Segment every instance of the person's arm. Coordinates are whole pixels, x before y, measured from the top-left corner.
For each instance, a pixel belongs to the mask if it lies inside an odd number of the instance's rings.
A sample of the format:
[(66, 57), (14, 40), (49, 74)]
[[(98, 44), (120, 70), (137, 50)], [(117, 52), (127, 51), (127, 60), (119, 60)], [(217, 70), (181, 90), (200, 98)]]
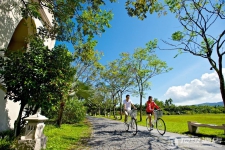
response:
[(154, 104), (156, 108), (156, 109), (160, 109), (160, 108), (154, 101)]
[(124, 107), (124, 111), (126, 111), (126, 106), (124, 101), (123, 105)]
[(131, 104), (135, 110), (136, 109), (137, 109), (132, 102)]

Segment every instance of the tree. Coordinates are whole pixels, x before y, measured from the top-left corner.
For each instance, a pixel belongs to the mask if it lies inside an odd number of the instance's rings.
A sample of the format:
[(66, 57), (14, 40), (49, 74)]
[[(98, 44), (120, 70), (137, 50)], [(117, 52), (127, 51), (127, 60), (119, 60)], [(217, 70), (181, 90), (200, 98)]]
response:
[[(104, 27), (110, 27), (109, 21), (112, 19), (112, 14), (110, 11), (100, 10), (101, 5), (104, 5), (104, 1), (100, 0), (64, 0), (66, 1), (58, 0), (38, 0), (31, 1), (23, 0), (19, 0), (21, 3), (21, 11), (22, 17), (26, 19), (29, 18), (42, 20), (39, 10), (43, 8), (48, 10), (53, 16), (52, 23), (43, 21), (44, 25), (38, 29), (38, 33), (32, 36), (40, 37), (43, 39), (51, 38), (60, 41), (69, 42), (74, 45), (74, 51), (80, 55), (87, 56), (94, 51), (93, 48), (93, 43), (97, 43), (93, 39), (95, 35), (101, 34), (105, 31)], [(74, 68), (64, 68), (69, 70), (63, 70), (64, 65), (71, 60), (72, 54), (69, 58), (67, 54), (58, 49), (67, 49), (62, 46), (57, 46), (58, 52), (54, 51), (55, 57), (52, 56), (50, 50), (44, 47), (43, 43), (29, 43), (29, 49), (23, 49), (23, 52), (31, 51), (25, 55), (18, 50), (18, 54), (13, 54), (9, 51), (5, 50), (5, 54), (11, 58), (9, 59), (2, 58), (1, 71), (1, 76), (7, 86), (7, 95), (16, 102), (17, 101), (21, 101), (21, 109), (19, 113), (17, 124), (18, 126), (20, 123), (20, 119), (23, 109), (28, 102), (30, 104), (29, 99), (32, 99), (29, 94), (24, 93), (25, 89), (24, 87), (21, 91), (21, 80), (15, 78), (15, 70), (20, 67), (26, 70), (18, 70), (23, 74), (29, 75), (30, 71), (37, 75), (33, 75), (30, 83), (25, 81), (28, 91), (32, 89), (33, 84), (37, 84), (38, 88), (41, 83), (50, 82), (50, 88), (40, 86), (41, 90), (35, 90), (30, 91), (33, 95), (42, 94), (45, 100), (46, 97), (45, 92), (49, 96), (47, 99), (61, 99), (60, 110), (57, 123), (60, 127), (65, 101), (67, 98), (69, 84), (71, 80), (66, 71), (74, 70)], [(37, 54), (36, 62), (30, 64), (25, 61), (23, 57), (31, 58), (35, 57), (35, 53)], [(43, 70), (45, 70), (44, 65), (50, 63), (49, 70), (52, 66), (53, 71), (49, 71), (48, 77)], [(15, 65), (15, 62), (27, 64), (27, 68), (23, 65), (10, 68), (10, 63)], [(37, 110), (40, 106), (47, 109), (47, 105), (44, 103), (37, 103), (34, 109)], [(41, 78), (39, 83), (33, 83), (33, 79), (37, 78), (37, 76)], [(54, 59), (42, 60), (49, 55)], [(39, 70), (35, 72), (35, 65), (38, 65)], [(53, 76), (52, 81), (48, 81), (50, 76)], [(29, 112), (34, 112), (32, 105)], [(48, 94), (54, 89), (55, 89), (55, 93)], [(21, 93), (23, 97), (14, 97), (20, 95)], [(27, 39), (31, 41), (30, 37), (25, 37)], [(62, 58), (67, 58), (62, 62), (61, 63)], [(42, 39), (37, 42), (44, 42)], [(35, 52), (41, 50), (42, 53)], [(59, 60), (54, 62), (54, 60), (60, 59)], [(64, 57), (60, 54), (66, 55)], [(27, 76), (24, 76), (24, 81), (25, 79)], [(31, 88), (29, 90), (27, 85)], [(111, 0), (112, 3), (115, 0)], [(42, 73), (36, 73), (39, 71)], [(62, 94), (66, 92), (66, 95)], [(37, 47), (33, 46), (36, 44)], [(18, 135), (19, 132), (15, 133)], [(56, 64), (51, 64), (53, 62)]]
[[(151, 14), (158, 11), (159, 15), (162, 13), (166, 14), (165, 13), (167, 12), (163, 12), (164, 8), (164, 5), (160, 2), (162, 1), (156, 0), (127, 0), (125, 6), (125, 7), (127, 11), (129, 16), (134, 17), (132, 16), (136, 16), (141, 20), (145, 20), (143, 19), (147, 18), (146, 12), (147, 13), (149, 12)], [(174, 1), (172, 0), (165, 0), (168, 1)]]
[[(102, 73), (102, 77), (104, 81), (108, 84), (111, 89), (112, 93), (112, 97), (114, 101), (115, 98), (117, 94), (119, 100), (120, 106), (120, 117), (122, 120), (122, 96), (125, 91), (130, 87), (131, 87), (134, 81), (134, 78), (132, 78), (133, 74), (131, 73), (131, 69), (128, 55), (126, 53), (122, 53), (121, 55), (120, 53), (120, 58), (108, 63)], [(114, 109), (115, 111), (115, 106)], [(115, 116), (115, 113), (114, 114)]]
[[(24, 18), (32, 17), (33, 18), (42, 19), (38, 10), (43, 8), (48, 10), (53, 16), (52, 25), (44, 21), (44, 26), (39, 28), (40, 32), (38, 33), (46, 37), (56, 38), (59, 41), (65, 41), (73, 43), (73, 45), (80, 45), (77, 43), (86, 43), (83, 41), (87, 41), (92, 39), (95, 34), (101, 34), (104, 30), (105, 27), (110, 27), (109, 20), (113, 19), (110, 11), (106, 11), (101, 9), (100, 7), (105, 4), (103, 0), (62, 0), (34, 0), (32, 1), (20, 0), (23, 5), (21, 8), (22, 14)], [(115, 2), (115, 0), (110, 0), (110, 2)], [(90, 38), (85, 38), (86, 35)]]
[[(222, 98), (224, 103), (225, 108), (225, 83), (223, 74), (222, 70), (223, 66), (223, 57), (225, 53), (223, 47), (225, 40), (225, 30), (221, 29), (220, 33), (217, 35), (213, 35), (210, 30), (217, 24), (215, 23), (225, 19), (225, 15), (223, 9), (225, 5), (225, 1), (215, 1), (207, 0), (195, 1), (193, 0), (189, 2), (185, 1), (182, 3), (178, 3), (180, 6), (180, 8), (175, 9), (174, 12), (177, 16), (180, 23), (184, 28), (184, 31), (178, 31), (172, 34), (172, 40), (177, 42), (180, 44), (174, 45), (176, 49), (186, 52), (188, 52), (194, 55), (207, 59), (211, 67), (210, 66), (211, 71), (213, 68), (217, 74), (219, 78), (220, 84), (220, 90)], [(214, 57), (214, 53), (218, 57), (216, 58)]]
[(117, 80), (116, 76), (117, 74), (117, 70), (114, 68), (118, 67), (116, 66), (117, 60), (116, 60), (112, 62), (109, 62), (106, 66), (101, 72), (101, 77), (103, 81), (104, 83), (105, 81), (108, 90), (111, 96), (111, 98), (113, 102), (113, 114), (115, 118), (115, 108), (117, 104), (116, 100), (116, 96), (119, 91), (117, 89)]
[[(15, 102), (20, 102), (20, 109), (16, 123), (15, 130), (16, 136), (19, 135), (21, 127), (23, 127), (24, 123), (25, 123), (22, 116), (22, 112), (27, 104), (27, 110), (24, 118), (32, 114), (36, 113), (37, 109), (41, 107), (46, 110), (53, 105), (56, 105), (63, 97), (67, 90), (67, 87), (70, 87), (69, 82), (76, 71), (69, 65), (72, 61), (72, 55), (66, 48), (62, 46), (58, 46), (51, 50), (44, 46), (43, 42), (40, 38), (36, 38), (30, 39), (30, 45), (27, 52), (25, 53), (21, 51), (8, 52), (6, 56), (0, 56), (0, 74), (1, 82), (5, 85), (6, 93), (6, 98)], [(6, 50), (2, 50), (3, 52), (8, 51)]]
[(135, 78), (134, 80), (134, 75), (131, 73), (133, 69), (131, 66), (133, 64), (131, 64), (129, 59), (129, 55), (125, 53), (121, 53), (120, 56), (120, 60), (119, 58), (117, 66), (118, 65), (117, 69), (118, 73), (116, 76), (117, 80), (118, 80), (117, 83), (118, 94), (120, 101), (120, 117), (122, 120), (122, 109), (123, 111), (122, 103), (123, 105), (122, 97), (123, 93), (128, 91), (134, 86)]
[[(173, 100), (170, 98), (167, 100), (165, 100), (165, 106), (166, 110), (171, 111), (171, 108)], [(170, 111), (170, 113), (171, 113), (171, 112)]]
[(98, 95), (102, 95), (103, 102), (102, 103), (103, 108), (102, 106), (102, 108), (104, 112), (105, 117), (106, 116), (106, 112), (108, 111), (111, 112), (111, 108), (114, 108), (114, 104), (112, 104), (116, 101), (114, 100), (112, 101), (110, 93), (112, 92), (110, 90), (112, 89), (108, 86), (107, 86), (105, 82), (99, 81), (95, 86), (95, 91), (98, 93), (100, 94)]
[[(60, 106), (59, 113), (57, 121), (57, 124), (60, 128), (61, 124), (66, 101), (68, 98), (68, 92), (70, 89), (72, 82), (73, 77), (76, 72), (76, 70), (71, 64), (74, 59), (71, 53), (64, 47), (63, 48), (61, 45), (59, 47), (62, 47), (58, 50), (54, 51), (53, 49), (53, 56), (54, 54), (53, 60), (55, 60), (55, 62), (48, 68), (52, 67), (57, 74), (56, 77), (52, 79), (54, 85), (54, 81), (57, 87), (57, 88), (55, 92), (56, 94), (58, 93), (60, 101)], [(59, 48), (58, 47), (57, 47), (55, 49)]]
[[(92, 86), (92, 82), (96, 82), (100, 75), (99, 75), (101, 70), (103, 69), (103, 66), (98, 62), (100, 59), (102, 55), (103, 54), (97, 51), (94, 51), (94, 47), (96, 46), (96, 42), (94, 40), (90, 46), (89, 44), (88, 50), (84, 51), (75, 51), (74, 54), (74, 59), (73, 64), (76, 70), (76, 74), (74, 76), (73, 83), (70, 92), (69, 96), (78, 96), (81, 91), (79, 91), (79, 86), (83, 87), (88, 86)], [(86, 92), (88, 96), (88, 91), (86, 91)], [(87, 88), (89, 87), (85, 87)], [(83, 96), (85, 96), (84, 94)]]
[(76, 99), (71, 99), (67, 101), (65, 107), (64, 113), (62, 121), (62, 123), (71, 123), (69, 124), (77, 123), (83, 120), (86, 116), (86, 107), (84, 107), (83, 101), (80, 101)]
[[(136, 85), (135, 86), (137, 87), (139, 96), (140, 96), (140, 109), (142, 110), (142, 99), (144, 95), (144, 91), (150, 88), (150, 86), (149, 79), (150, 79), (155, 76), (160, 74), (165, 73), (171, 70), (173, 68), (169, 68), (166, 63), (167, 62), (162, 61), (154, 54), (154, 50), (157, 46), (157, 40), (153, 40), (155, 41), (151, 41), (146, 44), (146, 48), (137, 48), (130, 59), (131, 65), (133, 70), (133, 74), (135, 75)], [(142, 121), (142, 111), (140, 113), (140, 121)]]
[(156, 98), (154, 98), (154, 102), (161, 108), (159, 109), (163, 109), (164, 107), (164, 102), (159, 100)]
[[(168, 6), (168, 10), (172, 13), (176, 14), (176, 16), (181, 25), (184, 27), (184, 31), (177, 31), (172, 34), (172, 40), (179, 43), (178, 44), (174, 44), (163, 41), (173, 47), (172, 50), (179, 50), (179, 53), (188, 52), (194, 55), (207, 59), (210, 65), (210, 70), (214, 69), (216, 72), (220, 81), (220, 90), (224, 105), (225, 109), (225, 84), (224, 77), (222, 72), (223, 64), (223, 57), (225, 53), (223, 49), (223, 46), (225, 42), (225, 31), (223, 28), (219, 31), (218, 27), (217, 30), (220, 32), (216, 35), (210, 31), (218, 22), (222, 22), (225, 18), (224, 8), (225, 4), (225, 1), (221, 0), (217, 1), (209, 0), (166, 0), (164, 4), (157, 0), (148, 0), (150, 1), (142, 0), (128, 0), (126, 7), (130, 16), (136, 16), (140, 18), (138, 19), (143, 19), (147, 17), (146, 14), (149, 10), (150, 13), (158, 12), (160, 16), (161, 13), (166, 14), (165, 5)], [(216, 56), (216, 58), (213, 57)]]
[(82, 81), (77, 81), (76, 86), (77, 89), (75, 90), (74, 94), (70, 94), (70, 97), (77, 97), (78, 100), (83, 101), (88, 100), (94, 93), (94, 91), (91, 85), (86, 83), (80, 82)]
[(106, 67), (106, 69), (103, 75), (106, 82), (109, 83), (110, 87), (115, 89), (116, 94), (118, 95), (120, 106), (120, 119), (122, 119), (122, 108), (123, 110), (122, 103), (122, 97), (123, 93), (127, 91), (134, 83), (134, 78), (132, 77), (133, 75), (131, 72), (132, 69), (128, 55), (125, 53), (121, 53), (120, 56), (120, 58), (108, 63), (108, 64)]

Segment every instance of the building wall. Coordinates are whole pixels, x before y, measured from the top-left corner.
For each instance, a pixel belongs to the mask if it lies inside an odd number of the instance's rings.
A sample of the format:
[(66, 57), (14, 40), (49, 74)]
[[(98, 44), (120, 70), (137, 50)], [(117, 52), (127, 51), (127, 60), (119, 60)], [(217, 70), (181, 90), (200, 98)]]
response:
[[(27, 45), (24, 40), (28, 35), (31, 35), (37, 32), (38, 32), (38, 27), (43, 26), (43, 22), (37, 19), (33, 19), (29, 18), (27, 20), (22, 18), (19, 6), (23, 6), (22, 5), (19, 0), (1, 0), (0, 3), (0, 40), (0, 49), (7, 48), (11, 50), (16, 50), (21, 47)], [(6, 130), (10, 128), (14, 128), (14, 122), (17, 118), (19, 112), (20, 106), (19, 102), (15, 103), (10, 100), (6, 100), (4, 99), (5, 93), (4, 88), (3, 90), (2, 85), (0, 85), (0, 131), (2, 131)], [(52, 15), (48, 13), (49, 12), (43, 9), (44, 10), (40, 10), (41, 12), (41, 16), (46, 18), (42, 20), (44, 20), (49, 22), (50, 24), (52, 17)], [(53, 48), (55, 44), (55, 40), (50, 39), (46, 39), (45, 44), (47, 46), (51, 49)]]

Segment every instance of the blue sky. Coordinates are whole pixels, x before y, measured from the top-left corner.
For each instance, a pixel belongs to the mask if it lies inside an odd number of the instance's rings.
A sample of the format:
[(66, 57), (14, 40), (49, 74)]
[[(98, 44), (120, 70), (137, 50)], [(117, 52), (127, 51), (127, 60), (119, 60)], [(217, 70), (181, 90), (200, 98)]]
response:
[[(156, 50), (157, 56), (162, 60), (167, 62), (168, 66), (173, 68), (172, 71), (154, 77), (149, 80), (152, 83), (151, 90), (146, 91), (146, 97), (150, 95), (163, 101), (172, 97), (174, 103), (177, 105), (186, 105), (197, 104), (207, 102), (217, 102), (222, 101), (219, 89), (219, 81), (217, 76), (213, 70), (210, 70), (210, 66), (207, 60), (200, 57), (194, 56), (188, 53), (182, 54), (175, 58), (174, 57), (177, 53), (177, 51), (160, 50)], [(101, 35), (94, 38), (99, 42), (95, 49), (104, 53), (104, 55), (100, 61), (104, 65), (118, 58), (120, 53), (124, 52), (133, 53), (134, 49), (140, 47), (144, 47), (147, 42), (154, 39), (158, 39), (158, 45), (162, 48), (170, 48), (169, 46), (164, 44), (161, 39), (169, 41), (168, 40), (174, 32), (182, 28), (175, 17), (172, 15), (158, 17), (157, 14), (150, 15), (143, 21), (133, 17), (129, 17), (125, 9), (125, 4), (123, 0), (119, 0), (119, 2), (111, 4), (109, 3), (103, 7), (107, 10), (112, 10), (114, 15), (113, 19), (110, 23), (112, 27), (108, 29)], [(218, 23), (212, 28), (211, 33), (218, 35), (224, 27), (224, 22)], [(130, 93), (133, 103), (139, 103), (139, 97), (132, 96), (132, 93)], [(146, 98), (142, 101), (145, 102)], [(124, 94), (123, 98), (125, 98)]]
[[(153, 77), (150, 81), (152, 84), (151, 90), (146, 91), (146, 97), (150, 95), (163, 101), (167, 99), (172, 98), (175, 104), (180, 105), (196, 104), (206, 102), (215, 102), (222, 101), (219, 91), (218, 77), (213, 70), (210, 70), (210, 66), (207, 60), (200, 57), (194, 56), (188, 53), (180, 55), (174, 58), (178, 51), (168, 51), (157, 50), (156, 53), (160, 59), (167, 62), (168, 66), (174, 68), (170, 72)], [(160, 39), (167, 40), (171, 37), (172, 33), (182, 28), (181, 26), (173, 15), (158, 17), (157, 14), (150, 15), (143, 21), (133, 17), (129, 17), (125, 9), (124, 2), (120, 0), (120, 2), (104, 6), (108, 10), (112, 10), (114, 14), (114, 18), (110, 23), (112, 27), (106, 30), (101, 36), (97, 36), (96, 39), (98, 42), (96, 49), (105, 53), (100, 62), (103, 64), (119, 58), (119, 53), (124, 52), (133, 53), (134, 49), (140, 47), (144, 47), (147, 42), (156, 38), (159, 42), (159, 46), (163, 48), (169, 48)], [(219, 24), (213, 29), (224, 29), (224, 22)], [(130, 96), (134, 103), (139, 103), (139, 97)], [(207, 87), (213, 87), (213, 92), (207, 90)], [(212, 30), (215, 34), (218, 30)], [(146, 99), (142, 100), (145, 102)]]

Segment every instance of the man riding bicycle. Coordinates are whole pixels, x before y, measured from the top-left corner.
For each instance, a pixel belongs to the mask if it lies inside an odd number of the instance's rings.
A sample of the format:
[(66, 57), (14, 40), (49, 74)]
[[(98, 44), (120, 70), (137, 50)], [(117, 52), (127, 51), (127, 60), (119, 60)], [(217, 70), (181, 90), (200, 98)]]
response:
[(130, 114), (131, 108), (132, 106), (135, 110), (137, 108), (135, 107), (130, 99), (130, 96), (128, 95), (126, 95), (126, 98), (123, 102), (124, 108), (125, 118), (124, 122), (127, 122), (128, 116)]
[(150, 130), (154, 129), (152, 128), (151, 117), (153, 114), (155, 119), (156, 119), (156, 117), (154, 113), (154, 108), (159, 109), (160, 109), (160, 107), (156, 105), (156, 103), (152, 100), (152, 96), (149, 96), (148, 101), (146, 103), (146, 113), (149, 119), (147, 120), (149, 120)]

